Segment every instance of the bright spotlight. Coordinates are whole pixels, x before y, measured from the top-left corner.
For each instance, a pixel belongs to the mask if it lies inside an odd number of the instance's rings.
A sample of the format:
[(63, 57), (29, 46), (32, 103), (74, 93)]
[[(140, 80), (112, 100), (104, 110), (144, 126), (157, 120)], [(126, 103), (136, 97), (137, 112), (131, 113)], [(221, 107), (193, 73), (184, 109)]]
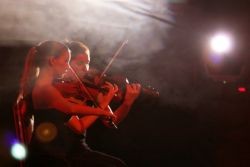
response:
[(18, 160), (22, 160), (25, 159), (27, 154), (25, 146), (19, 143), (15, 143), (11, 148), (11, 154), (14, 158)]
[(232, 41), (229, 35), (222, 33), (218, 34), (215, 35), (215, 36), (211, 38), (210, 42), (210, 46), (213, 52), (220, 54), (227, 53), (231, 50), (232, 46)]

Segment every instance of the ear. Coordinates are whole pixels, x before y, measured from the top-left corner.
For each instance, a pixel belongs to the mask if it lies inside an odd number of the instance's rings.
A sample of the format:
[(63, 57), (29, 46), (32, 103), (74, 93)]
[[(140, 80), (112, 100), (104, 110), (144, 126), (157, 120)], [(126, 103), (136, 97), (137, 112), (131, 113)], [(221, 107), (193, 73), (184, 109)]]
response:
[(55, 58), (53, 57), (49, 57), (49, 64), (50, 66), (54, 66), (55, 64)]

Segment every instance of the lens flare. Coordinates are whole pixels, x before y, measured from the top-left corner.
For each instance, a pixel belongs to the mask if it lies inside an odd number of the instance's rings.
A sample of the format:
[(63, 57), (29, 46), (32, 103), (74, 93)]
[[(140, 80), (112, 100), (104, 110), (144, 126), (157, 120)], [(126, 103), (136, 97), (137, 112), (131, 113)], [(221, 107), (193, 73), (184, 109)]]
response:
[(45, 123), (43, 123), (38, 126), (35, 132), (35, 134), (38, 140), (40, 140), (42, 142), (49, 142), (53, 140), (57, 135), (57, 129), (55, 125), (51, 123), (47, 122)]
[(27, 152), (25, 146), (19, 143), (16, 143), (12, 145), (11, 150), (11, 154), (14, 158), (18, 160), (22, 160), (26, 158)]
[(221, 34), (216, 34), (215, 36), (211, 38), (210, 42), (210, 46), (213, 52), (221, 54), (226, 53), (228, 53), (232, 48), (232, 41), (230, 36), (224, 33), (219, 33)]

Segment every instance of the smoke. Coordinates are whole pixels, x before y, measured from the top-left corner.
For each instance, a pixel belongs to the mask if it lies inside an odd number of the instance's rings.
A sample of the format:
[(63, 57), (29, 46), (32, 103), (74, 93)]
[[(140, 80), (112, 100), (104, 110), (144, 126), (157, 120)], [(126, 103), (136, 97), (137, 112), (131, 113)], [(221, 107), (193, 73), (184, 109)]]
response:
[(120, 0), (98, 0), (94, 1), (90, 0), (76, 0), (72, 1), (60, 0), (45, 0), (41, 1), (27, 0), (20, 1), (16, 0), (11, 1), (7, 0), (0, 1), (0, 17), (1, 21), (0, 32), (0, 44), (6, 44), (27, 43), (32, 45), (43, 40), (47, 40), (51, 39), (55, 40), (74, 39), (81, 40), (91, 47), (95, 49), (94, 51), (102, 55), (109, 55), (114, 52), (117, 47), (125, 40), (129, 41), (126, 47), (126, 61), (128, 57), (135, 61), (147, 61), (146, 55), (152, 55), (165, 47), (161, 37), (167, 35), (167, 31), (172, 23), (172, 19), (169, 14), (167, 1), (163, 0), (154, 1), (148, 0), (128, 0), (124, 1)]
[[(85, 43), (90, 47), (92, 60), (95, 62), (95, 56), (102, 59), (100, 64), (107, 64), (111, 57), (124, 41), (128, 39), (128, 44), (124, 47), (112, 66), (112, 68), (121, 70), (122, 72), (126, 71), (131, 80), (135, 80), (143, 84), (157, 88), (161, 88), (161, 91), (166, 92), (166, 97), (161, 97), (167, 100), (170, 99), (183, 99), (181, 92), (188, 89), (190, 80), (186, 74), (189, 70), (188, 61), (180, 61), (185, 57), (180, 51), (179, 47), (174, 48), (168, 44), (169, 38), (176, 39), (170, 36), (169, 31), (176, 23), (174, 16), (169, 9), (169, 3), (165, 0), (159, 0), (155, 1), (149, 0), (128, 0), (124, 1), (120, 0), (76, 0), (72, 1), (60, 0), (45, 0), (41, 1), (27, 0), (20, 1), (16, 0), (2, 0), (0, 3), (0, 17), (1, 21), (0, 32), (0, 45), (12, 45), (23, 44), (34, 45), (43, 40), (79, 40)], [(177, 39), (176, 45), (180, 45), (180, 41), (184, 41), (184, 39)], [(135, 78), (131, 78), (132, 74)]]

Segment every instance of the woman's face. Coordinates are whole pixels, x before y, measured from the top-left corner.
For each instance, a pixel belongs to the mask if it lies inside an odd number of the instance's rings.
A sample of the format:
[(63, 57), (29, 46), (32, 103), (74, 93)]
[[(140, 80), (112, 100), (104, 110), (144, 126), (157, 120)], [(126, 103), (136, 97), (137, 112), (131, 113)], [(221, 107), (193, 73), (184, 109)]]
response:
[(90, 60), (89, 51), (87, 50), (86, 52), (82, 53), (79, 54), (74, 57), (74, 59), (72, 59), (70, 63), (72, 68), (79, 73), (84, 73), (89, 70), (89, 66)]
[(64, 50), (66, 51), (63, 51), (61, 55), (55, 58), (53, 58), (53, 67), (55, 71), (56, 74), (59, 75), (64, 73), (68, 70), (66, 69), (69, 69), (69, 63), (71, 56), (69, 50)]

